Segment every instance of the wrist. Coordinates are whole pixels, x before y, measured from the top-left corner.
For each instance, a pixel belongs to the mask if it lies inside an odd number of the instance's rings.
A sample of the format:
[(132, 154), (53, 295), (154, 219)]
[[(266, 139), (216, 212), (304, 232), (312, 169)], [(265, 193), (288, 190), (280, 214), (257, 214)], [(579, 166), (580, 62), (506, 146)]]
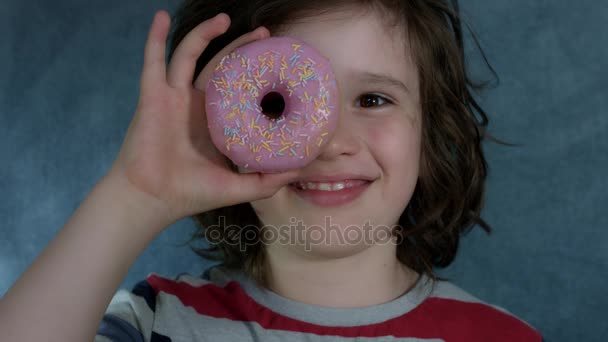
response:
[(102, 178), (96, 186), (106, 190), (110, 195), (121, 214), (130, 219), (134, 225), (134, 229), (141, 226), (148, 233), (158, 234), (165, 228), (176, 221), (172, 216), (168, 207), (164, 202), (157, 198), (140, 190), (131, 184), (127, 178), (111, 170), (111, 171)]

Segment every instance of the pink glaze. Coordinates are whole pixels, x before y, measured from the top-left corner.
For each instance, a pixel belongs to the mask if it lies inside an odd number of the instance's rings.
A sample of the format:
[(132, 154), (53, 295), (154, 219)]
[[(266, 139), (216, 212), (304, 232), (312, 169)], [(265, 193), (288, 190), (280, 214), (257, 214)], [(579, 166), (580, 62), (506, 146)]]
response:
[[(296, 39), (287, 37), (272, 37), (242, 46), (223, 58), (216, 67), (206, 89), (206, 113), (211, 137), (215, 146), (238, 166), (255, 172), (274, 173), (303, 167), (316, 158), (332, 136), (337, 125), (339, 108), (338, 88), (329, 61), (320, 55), (315, 49)], [(278, 119), (271, 119), (262, 112), (260, 101), (270, 92), (276, 92), (282, 95), (286, 109)]]

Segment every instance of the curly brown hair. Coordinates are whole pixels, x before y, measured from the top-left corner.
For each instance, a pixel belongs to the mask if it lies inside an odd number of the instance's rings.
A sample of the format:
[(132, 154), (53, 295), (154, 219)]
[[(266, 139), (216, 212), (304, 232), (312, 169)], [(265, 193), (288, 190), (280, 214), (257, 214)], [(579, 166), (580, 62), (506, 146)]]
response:
[[(481, 146), (482, 139), (486, 137), (487, 115), (475, 100), (471, 92), (485, 88), (487, 84), (476, 84), (468, 76), (465, 64), (462, 22), (456, 1), (436, 0), (186, 0), (181, 4), (173, 18), (173, 28), (170, 41), (169, 59), (180, 42), (195, 26), (221, 12), (227, 13), (231, 18), (231, 26), (226, 33), (213, 40), (198, 60), (193, 81), (214, 55), (236, 38), (260, 26), (265, 26), (272, 32), (281, 30), (293, 20), (315, 15), (341, 8), (356, 5), (380, 12), (384, 18), (393, 19), (388, 25), (406, 30), (418, 72), (422, 115), (422, 146), (419, 178), (411, 200), (398, 221), (398, 235), (397, 258), (411, 269), (435, 278), (434, 267), (445, 267), (455, 259), (461, 235), (477, 225), (489, 233), (491, 228), (480, 216), (484, 198), (487, 165)], [(264, 244), (259, 242), (259, 228), (261, 224), (250, 203), (241, 203), (192, 216), (198, 228), (190, 241), (209, 242), (205, 247), (190, 246), (198, 254), (207, 259), (221, 261), (225, 266), (244, 270), (260, 285), (265, 286)], [(497, 78), (473, 34), (474, 40), (492, 74)], [(238, 235), (230, 235), (236, 231), (225, 227), (239, 227)], [(236, 173), (237, 167), (226, 158), (228, 164)], [(240, 239), (237, 244), (226, 242)]]

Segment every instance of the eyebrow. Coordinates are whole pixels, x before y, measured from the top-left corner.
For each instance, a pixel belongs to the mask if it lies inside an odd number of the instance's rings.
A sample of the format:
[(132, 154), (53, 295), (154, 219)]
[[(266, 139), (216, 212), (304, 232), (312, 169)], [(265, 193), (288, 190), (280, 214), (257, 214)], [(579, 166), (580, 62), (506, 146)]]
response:
[(364, 72), (359, 75), (361, 80), (367, 83), (378, 85), (384, 85), (399, 88), (406, 93), (410, 93), (408, 87), (401, 81), (389, 75), (383, 74), (379, 74), (368, 72)]

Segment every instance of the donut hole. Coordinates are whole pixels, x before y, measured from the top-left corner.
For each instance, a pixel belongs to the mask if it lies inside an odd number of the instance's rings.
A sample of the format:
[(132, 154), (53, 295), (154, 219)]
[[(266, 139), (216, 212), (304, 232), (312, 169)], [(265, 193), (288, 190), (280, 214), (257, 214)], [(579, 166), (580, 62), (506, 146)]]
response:
[(270, 92), (263, 97), (260, 104), (262, 111), (262, 113), (272, 120), (277, 119), (282, 116), (285, 109), (285, 101), (283, 97), (280, 93), (276, 92)]

